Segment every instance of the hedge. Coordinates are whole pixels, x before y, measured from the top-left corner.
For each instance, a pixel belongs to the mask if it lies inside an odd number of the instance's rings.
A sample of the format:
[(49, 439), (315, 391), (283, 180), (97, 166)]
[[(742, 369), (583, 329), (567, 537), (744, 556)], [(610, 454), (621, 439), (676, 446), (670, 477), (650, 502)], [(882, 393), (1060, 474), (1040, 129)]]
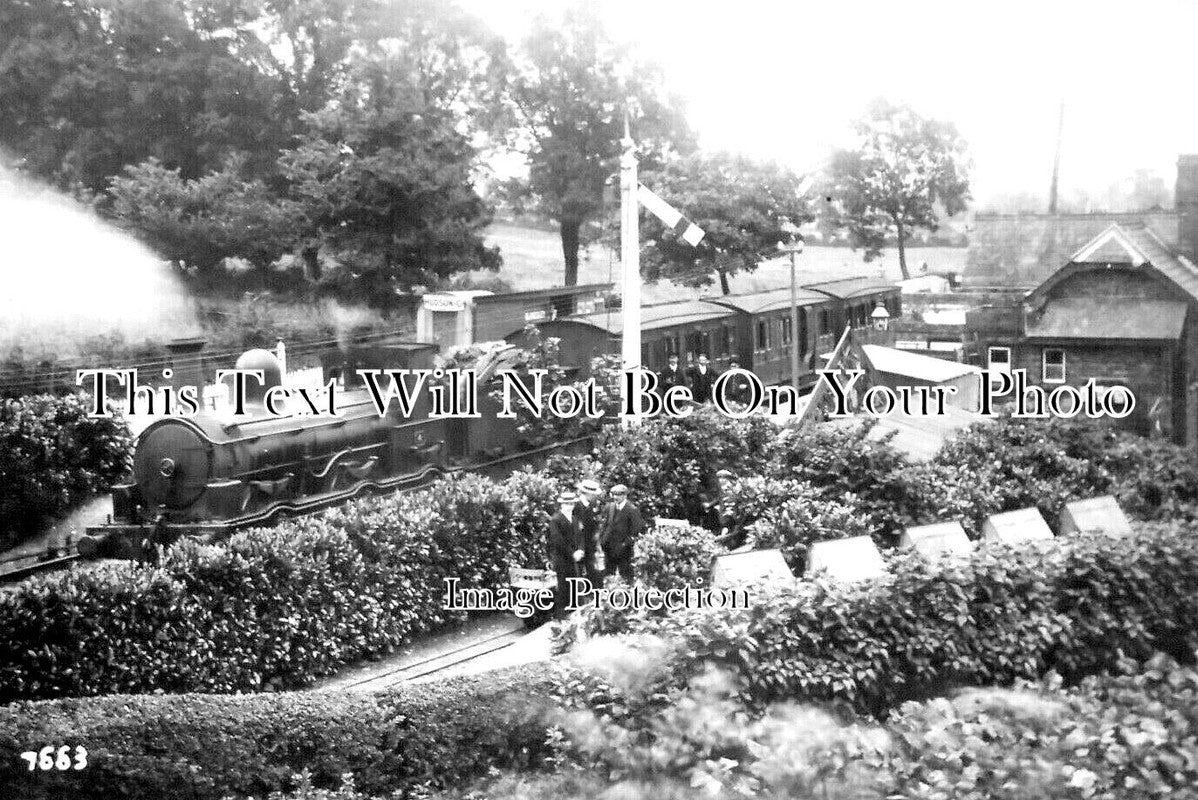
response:
[[(1193, 659), (1198, 639), (1198, 528), (1156, 528), (1122, 539), (1085, 534), (1057, 542), (1047, 550), (984, 547), (967, 560), (928, 561), (915, 554), (898, 554), (891, 559), (892, 576), (872, 582), (845, 585), (822, 580), (755, 592), (753, 605), (745, 610), (686, 610), (668, 615), (625, 615), (628, 632), (663, 634), (677, 646), (672, 665), (683, 683), (707, 662), (723, 665), (740, 679), (745, 699), (758, 703), (789, 699), (844, 702), (879, 715), (903, 701), (941, 693), (949, 686), (998, 684), (1041, 675), (1052, 669), (1074, 678), (1114, 667), (1122, 657), (1145, 657), (1158, 649), (1180, 659)], [(613, 633), (613, 620), (586, 609), (580, 624)]]
[[(923, 702), (906, 703), (884, 723), (787, 703), (772, 705), (761, 714), (746, 713), (717, 673), (670, 701), (624, 721), (582, 712), (566, 718), (566, 767), (547, 774), (503, 772), (469, 788), (435, 795), (438, 800), (479, 797), (530, 800), (651, 797), (660, 800), (688, 800), (697, 796), (734, 800), (800, 798), (847, 800), (1148, 800), (1195, 797), (1198, 776), (1198, 672), (1157, 656), (1145, 664), (1126, 663), (1124, 674), (1093, 677), (1065, 689), (1057, 676), (1007, 689), (973, 689)], [(350, 789), (335, 797), (307, 788), (271, 800), (367, 800)]]
[(542, 560), (547, 514), (557, 489), (548, 477), (521, 471), (502, 485), (474, 475), (450, 479), (418, 493), (360, 500), (321, 515), (239, 534), (218, 547), (185, 540), (170, 548), (161, 567), (132, 563), (102, 563), (31, 579), (0, 597), (0, 701), (116, 693), (257, 691), (301, 687), (351, 661), (390, 651), (419, 634), (459, 619), (443, 609), (444, 577), (457, 576), (466, 585), (494, 587), (507, 581), (506, 563), (535, 564)]
[(122, 479), (131, 467), (132, 438), (123, 418), (88, 418), (88, 399), (81, 395), (54, 396), (38, 395), (0, 401), (0, 508), (0, 544), (12, 543), (32, 535), (51, 518), (61, 514), (90, 495), (107, 489)]
[[(402, 687), (382, 693), (312, 692), (230, 696), (199, 695), (127, 696), (17, 703), (0, 709), (0, 796), (28, 799), (137, 797), (203, 800), (292, 789), (295, 774), (307, 769), (316, 786), (338, 786), (341, 774), (353, 772), (359, 789), (380, 794), (421, 784), (449, 787), (496, 767), (522, 769), (537, 765), (549, 754), (544, 713), (550, 688), (542, 667), (525, 665), (484, 675)], [(88, 766), (78, 771), (30, 771), (19, 753), (49, 745), (85, 746)]]

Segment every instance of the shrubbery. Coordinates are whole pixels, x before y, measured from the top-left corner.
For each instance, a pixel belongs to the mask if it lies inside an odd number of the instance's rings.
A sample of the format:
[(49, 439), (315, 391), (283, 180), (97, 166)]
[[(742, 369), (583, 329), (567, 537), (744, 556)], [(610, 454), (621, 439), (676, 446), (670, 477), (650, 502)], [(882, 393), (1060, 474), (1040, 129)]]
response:
[(126, 475), (131, 465), (131, 436), (122, 418), (88, 418), (88, 400), (80, 395), (55, 396), (40, 395), (13, 399), (0, 399), (0, 500), (0, 545), (34, 533), (47, 520), (62, 513), (91, 494), (108, 489)]
[[(419, 785), (452, 786), (495, 767), (526, 768), (541, 763), (549, 753), (544, 712), (551, 687), (539, 667), (517, 667), (486, 675), (399, 688), (382, 693), (314, 692), (243, 696), (126, 696), (17, 704), (0, 708), (0, 785), (25, 800), (126, 797), (207, 799), (292, 789), (294, 775), (305, 769), (316, 787), (338, 786), (343, 773), (353, 773), (358, 788), (375, 794)], [(82, 771), (30, 771), (18, 755), (38, 742), (85, 746), (89, 765)]]
[(714, 660), (738, 676), (745, 698), (757, 703), (788, 699), (845, 701), (857, 708), (880, 714), (905, 700), (939, 693), (949, 686), (989, 684), (1036, 677), (1053, 668), (1074, 677), (1114, 666), (1123, 655), (1142, 656), (1160, 649), (1182, 658), (1191, 658), (1198, 641), (1198, 532), (1190, 528), (1147, 530), (1125, 540), (1084, 534), (1057, 543), (1052, 551), (985, 548), (966, 560), (927, 561), (911, 553), (894, 557), (889, 578), (850, 586), (821, 581), (757, 592), (749, 610), (686, 610), (663, 617), (627, 617), (630, 631), (659, 633), (677, 644), (675, 661), (682, 683), (702, 664)]
[(494, 587), (507, 582), (507, 564), (539, 564), (543, 558), (546, 520), (556, 489), (551, 478), (520, 471), (502, 485), (475, 475), (446, 480), (418, 493), (359, 500), (323, 514), (239, 534), (217, 547), (184, 540), (169, 550), (161, 567), (130, 563), (99, 564), (28, 580), (12, 593), (0, 595), (0, 702), (22, 699), (121, 692), (255, 691), (302, 686), (350, 661), (387, 651), (454, 618), (444, 608), (445, 577), (459, 577), (465, 586)]
[(724, 549), (717, 544), (713, 533), (697, 526), (660, 526), (648, 530), (635, 543), (633, 557), (634, 574), (647, 585), (664, 592), (679, 588), (706, 586), (710, 580), (713, 559)]
[(637, 505), (647, 519), (654, 516), (701, 521), (703, 514), (701, 495), (714, 486), (716, 472), (723, 467), (741, 474), (758, 474), (766, 472), (774, 454), (777, 428), (764, 417), (754, 416), (741, 420), (728, 419), (712, 408), (704, 406), (682, 419), (654, 418), (634, 428), (606, 427), (597, 439), (594, 457), (602, 466), (602, 473), (608, 484), (623, 483), (629, 487), (631, 501)]
[[(735, 700), (735, 683), (720, 673), (708, 673), (670, 703), (648, 708), (636, 718), (577, 712), (564, 716), (561, 725), (568, 733), (565, 765), (552, 775), (505, 774), (489, 778), (469, 792), (455, 791), (436, 798), (510, 798), (514, 800), (549, 800), (559, 798), (653, 797), (662, 800), (688, 800), (699, 794), (720, 800), (759, 798), (826, 798), (832, 800), (1022, 800), (1041, 797), (1046, 800), (1190, 798), (1198, 781), (1198, 672), (1159, 656), (1144, 664), (1121, 664), (1123, 674), (1090, 678), (1065, 690), (1058, 676), (1008, 689), (971, 689), (949, 697), (905, 704), (884, 723), (787, 703), (775, 704), (755, 715)], [(293, 796), (314, 800), (315, 794)]]

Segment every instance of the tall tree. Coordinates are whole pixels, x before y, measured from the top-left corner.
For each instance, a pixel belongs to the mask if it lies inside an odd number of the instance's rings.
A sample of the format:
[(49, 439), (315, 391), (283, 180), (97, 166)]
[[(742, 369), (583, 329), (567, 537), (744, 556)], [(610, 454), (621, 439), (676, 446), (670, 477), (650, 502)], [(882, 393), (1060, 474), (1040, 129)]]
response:
[(134, 232), (157, 252), (191, 272), (211, 272), (227, 257), (241, 257), (260, 268), (265, 268), (295, 245), (300, 214), (296, 203), (281, 199), (260, 180), (243, 178), (244, 162), (233, 157), (224, 167), (197, 179), (184, 179), (178, 169), (168, 169), (154, 159), (126, 168), (124, 174), (114, 179), (110, 189), (112, 216), (124, 227)]
[(97, 193), (126, 165), (153, 157), (190, 179), (217, 168), (233, 153), (249, 153), (251, 163), (268, 168), (290, 132), (279, 118), (285, 88), (234, 52), (257, 41), (249, 27), (257, 7), (248, 0), (192, 0), (48, 0), (22, 3), (18, 0), (0, 5), (0, 108), (0, 142), (16, 153), (26, 169), (65, 186), (80, 186)]
[(949, 216), (964, 210), (970, 198), (966, 146), (952, 123), (923, 118), (907, 107), (876, 99), (856, 126), (857, 142), (854, 148), (835, 152), (829, 169), (838, 224), (848, 229), (854, 246), (864, 247), (867, 261), (879, 255), (891, 235), (897, 242), (900, 265), (904, 278), (910, 277), (905, 256), (905, 241), (915, 228), (937, 231), (940, 209)]
[(392, 73), (386, 63), (369, 60), (355, 66), (355, 74), (339, 97), (318, 112), (305, 115), (306, 129), (296, 146), (282, 153), (279, 164), (311, 230), (347, 267), (331, 280), (349, 283), (375, 303), (386, 304), (396, 288), (444, 278), (459, 271), (499, 268), (499, 253), (483, 244), (481, 233), (490, 220), (490, 212), (473, 187), (474, 149), (451, 113), (426, 106), (421, 95)]
[(635, 110), (634, 133), (643, 169), (659, 167), (672, 151), (687, 152), (692, 148), (691, 135), (682, 115), (680, 99), (666, 95), (660, 70), (651, 64), (637, 61), (628, 48), (610, 41), (590, 2), (568, 6), (561, 24), (539, 17), (523, 47), (522, 58), (509, 85), (517, 121), (514, 143), (527, 154), (529, 162), (529, 189), (537, 196), (538, 206), (559, 224), (565, 268), (564, 284), (577, 285), (582, 226), (602, 211), (604, 185), (618, 168), (625, 111)]
[(690, 245), (665, 228), (656, 218), (645, 214), (643, 223), (642, 272), (648, 280), (663, 278), (688, 286), (710, 285), (717, 276), (723, 294), (729, 294), (729, 277), (739, 272), (752, 272), (763, 258), (778, 255), (778, 242), (788, 239), (787, 224), (798, 225), (813, 220), (806, 199), (800, 196), (800, 177), (774, 163), (754, 162), (744, 157), (725, 153), (707, 154), (697, 153), (645, 175), (643, 183), (698, 225), (707, 234), (697, 247)]

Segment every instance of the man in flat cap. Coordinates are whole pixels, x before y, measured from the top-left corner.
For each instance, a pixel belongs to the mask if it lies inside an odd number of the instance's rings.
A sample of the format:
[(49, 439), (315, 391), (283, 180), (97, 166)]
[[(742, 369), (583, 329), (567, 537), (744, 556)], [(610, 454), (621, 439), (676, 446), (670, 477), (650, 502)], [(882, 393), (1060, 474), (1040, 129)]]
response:
[(608, 574), (615, 572), (627, 581), (631, 582), (633, 577), (632, 566), (633, 548), (636, 540), (644, 530), (645, 525), (639, 509), (628, 500), (628, 488), (622, 484), (617, 484), (611, 488), (611, 502), (607, 505), (601, 538)]
[(584, 542), (585, 575), (594, 587), (602, 587), (605, 568), (605, 556), (599, 542), (601, 510), (598, 505), (603, 489), (596, 480), (588, 478), (579, 482), (576, 486), (580, 500), (574, 512), (578, 519)]
[(584, 577), (584, 564), (585, 548), (581, 530), (574, 508), (577, 502), (577, 496), (572, 492), (564, 492), (558, 498), (559, 510), (550, 518), (548, 536), (548, 554), (556, 574), (557, 588), (554, 606), (555, 615), (562, 616), (568, 611), (569, 589), (568, 579)]

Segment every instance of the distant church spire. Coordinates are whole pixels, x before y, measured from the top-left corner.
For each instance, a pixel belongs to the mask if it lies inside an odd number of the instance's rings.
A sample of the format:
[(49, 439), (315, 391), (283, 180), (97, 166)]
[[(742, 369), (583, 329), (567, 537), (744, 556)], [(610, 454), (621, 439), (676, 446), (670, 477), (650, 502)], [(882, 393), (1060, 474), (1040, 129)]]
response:
[(1058, 209), (1059, 164), (1060, 160), (1065, 106), (1064, 98), (1060, 100), (1058, 128), (1051, 184), (1050, 188), (1048, 214), (1056, 214)]

